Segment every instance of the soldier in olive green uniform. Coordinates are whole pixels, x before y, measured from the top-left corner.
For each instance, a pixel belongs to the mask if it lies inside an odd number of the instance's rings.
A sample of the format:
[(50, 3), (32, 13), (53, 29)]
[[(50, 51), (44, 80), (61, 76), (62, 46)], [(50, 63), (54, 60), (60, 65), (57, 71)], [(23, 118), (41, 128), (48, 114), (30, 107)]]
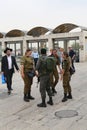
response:
[(47, 49), (43, 48), (41, 50), (41, 56), (38, 60), (36, 67), (36, 75), (40, 77), (40, 90), (42, 101), (40, 104), (37, 104), (38, 107), (46, 107), (46, 101), (45, 103), (46, 97), (46, 90), (49, 97), (49, 101), (47, 103), (51, 105), (53, 105), (53, 103), (50, 87), (50, 74), (47, 70), (46, 65), (46, 58), (47, 58), (46, 54), (46, 50)]
[(55, 89), (55, 88), (59, 80), (59, 76), (57, 68), (57, 65), (61, 73), (60, 62), (59, 58), (57, 54), (57, 50), (55, 49), (52, 50), (52, 51), (52, 55), (51, 53), (50, 57), (54, 57), (55, 61), (56, 61), (56, 65), (53, 72), (50, 74), (50, 79), (52, 90), (53, 96), (55, 92), (56, 94), (57, 92)]
[(21, 59), (21, 64), (20, 62), (21, 66), (21, 75), (23, 79), (24, 83), (24, 101), (30, 102), (29, 101), (29, 99), (33, 100), (34, 99), (31, 95), (31, 87), (33, 79), (33, 78), (28, 76), (28, 72), (34, 69), (34, 61), (32, 57), (31, 56), (32, 51), (29, 49), (27, 49), (25, 54)]
[[(66, 100), (68, 99), (72, 99), (71, 91), (70, 80), (70, 71), (69, 73), (70, 65), (70, 60), (67, 52), (63, 52), (63, 57), (62, 70), (62, 77), (60, 78), (63, 78), (63, 84), (64, 92), (64, 96), (62, 100), (62, 102), (68, 101)], [(68, 93), (68, 97), (67, 95)]]

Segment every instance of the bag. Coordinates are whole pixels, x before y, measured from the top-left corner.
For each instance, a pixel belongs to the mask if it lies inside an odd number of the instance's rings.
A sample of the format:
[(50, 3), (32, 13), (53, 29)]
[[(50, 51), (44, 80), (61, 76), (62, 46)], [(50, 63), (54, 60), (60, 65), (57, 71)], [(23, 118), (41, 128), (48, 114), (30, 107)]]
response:
[(40, 70), (40, 74), (43, 75), (44, 75), (49, 73), (50, 75), (51, 71), (52, 73), (56, 65), (56, 61), (55, 61), (54, 57), (40, 57), (41, 65)]
[(6, 82), (6, 80), (4, 75), (3, 73), (1, 77), (2, 83), (3, 84), (7, 83)]
[(71, 66), (69, 70), (70, 71), (70, 75), (72, 75), (76, 72), (75, 71)]
[(56, 61), (55, 61), (54, 57), (47, 57), (46, 60), (46, 68), (49, 73), (53, 72), (54, 69), (56, 65)]
[(32, 70), (28, 72), (27, 71), (28, 76), (32, 78), (35, 76), (35, 72), (36, 71)]

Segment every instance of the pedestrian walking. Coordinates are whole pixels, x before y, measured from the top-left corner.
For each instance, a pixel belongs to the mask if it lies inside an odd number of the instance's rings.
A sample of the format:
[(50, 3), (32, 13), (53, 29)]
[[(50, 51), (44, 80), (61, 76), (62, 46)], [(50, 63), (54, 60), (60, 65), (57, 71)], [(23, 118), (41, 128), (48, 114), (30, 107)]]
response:
[(13, 91), (12, 84), (12, 79), (14, 71), (14, 66), (18, 72), (19, 70), (19, 68), (16, 62), (16, 60), (14, 56), (11, 56), (12, 49), (11, 48), (7, 48), (4, 50), (5, 56), (2, 57), (1, 62), (1, 70), (5, 77), (6, 82), (7, 84), (8, 94), (11, 94), (12, 89)]
[(34, 59), (35, 67), (38, 60), (39, 56), (39, 55), (36, 49), (34, 49), (33, 53), (32, 51), (32, 56)]

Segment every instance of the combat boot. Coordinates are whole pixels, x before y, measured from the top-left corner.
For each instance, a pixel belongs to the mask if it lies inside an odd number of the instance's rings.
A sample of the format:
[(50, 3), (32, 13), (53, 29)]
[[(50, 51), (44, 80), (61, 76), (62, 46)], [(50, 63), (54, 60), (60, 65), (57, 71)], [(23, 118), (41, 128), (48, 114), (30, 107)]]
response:
[(63, 96), (62, 102), (68, 101), (67, 100), (67, 95), (68, 94), (64, 93), (64, 98)]
[(26, 94), (24, 94), (24, 100), (25, 102), (29, 102), (29, 100)]
[(57, 93), (58, 92), (54, 89), (56, 88), (52, 88), (53, 93)]
[(49, 97), (49, 101), (47, 102), (49, 105), (53, 105), (53, 102), (52, 97)]
[(42, 103), (36, 105), (39, 107), (46, 107), (45, 99), (42, 99)]
[(28, 95), (28, 99), (33, 100), (36, 98), (32, 97), (30, 93), (32, 92), (29, 92)]
[(72, 95), (70, 91), (67, 97), (68, 99), (72, 99)]

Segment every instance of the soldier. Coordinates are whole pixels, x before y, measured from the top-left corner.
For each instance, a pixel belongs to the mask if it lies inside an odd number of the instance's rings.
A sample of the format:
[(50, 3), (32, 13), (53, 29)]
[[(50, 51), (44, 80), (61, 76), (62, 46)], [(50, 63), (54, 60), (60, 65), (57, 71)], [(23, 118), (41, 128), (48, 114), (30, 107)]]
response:
[(69, 55), (71, 59), (72, 65), (72, 67), (75, 73), (75, 68), (74, 63), (76, 54), (74, 50), (73, 50), (71, 46), (67, 47), (69, 48)]
[(52, 52), (52, 54), (48, 56), (53, 57), (54, 57), (55, 61), (56, 61), (56, 65), (54, 70), (50, 75), (50, 79), (52, 90), (53, 95), (56, 93), (58, 92), (55, 90), (55, 88), (59, 80), (59, 76), (57, 68), (57, 64), (60, 71), (61, 72), (60, 64), (60, 60), (57, 54), (57, 50), (55, 49), (53, 49)]
[[(62, 102), (68, 101), (66, 100), (68, 99), (72, 99), (71, 89), (70, 82), (70, 70), (69, 72), (70, 66), (70, 60), (67, 52), (63, 52), (62, 58), (63, 57), (62, 69), (61, 80), (63, 79), (63, 86), (64, 92), (64, 96), (62, 100)], [(67, 95), (68, 93), (68, 97)]]
[(29, 77), (28, 72), (34, 70), (34, 61), (32, 57), (31, 56), (32, 51), (29, 49), (27, 49), (24, 56), (21, 58), (21, 75), (23, 79), (24, 83), (24, 101), (29, 102), (29, 99), (34, 100), (34, 97), (31, 96), (31, 87), (33, 79), (33, 77)]
[(46, 107), (46, 101), (45, 103), (46, 95), (46, 90), (47, 92), (49, 97), (49, 101), (47, 103), (51, 105), (53, 105), (53, 103), (50, 87), (50, 73), (47, 71), (46, 66), (46, 57), (47, 59), (46, 53), (46, 49), (42, 48), (41, 51), (41, 56), (38, 60), (36, 67), (36, 75), (40, 77), (40, 90), (42, 101), (40, 104), (37, 104), (38, 107)]

